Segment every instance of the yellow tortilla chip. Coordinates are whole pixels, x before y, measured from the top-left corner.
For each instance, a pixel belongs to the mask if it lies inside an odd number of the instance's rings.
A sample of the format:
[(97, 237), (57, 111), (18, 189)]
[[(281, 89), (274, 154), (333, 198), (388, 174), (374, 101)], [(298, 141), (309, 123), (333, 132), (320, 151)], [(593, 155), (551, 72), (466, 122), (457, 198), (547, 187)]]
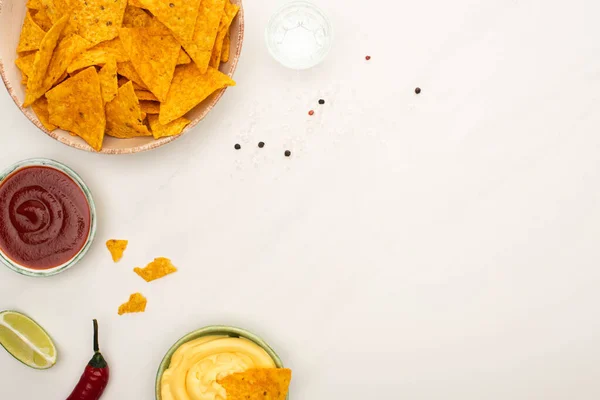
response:
[(279, 368), (265, 369), (254, 368), (240, 373), (236, 373), (229, 375), (216, 381), (223, 386), (227, 394), (227, 400), (286, 400), (292, 376), (291, 370)]
[[(41, 88), (55, 49), (58, 43), (58, 40), (68, 21), (68, 15), (59, 20), (46, 34), (40, 45), (40, 49), (36, 54), (31, 72), (28, 79), (27, 92), (34, 92)], [(36, 97), (28, 102), (27, 95), (24, 106), (26, 107), (32, 104), (37, 99)]]
[[(127, 77), (120, 76), (118, 79), (118, 86), (120, 87), (128, 82), (132, 82), (133, 86), (136, 91), (148, 91), (142, 87), (134, 82), (126, 78)], [(148, 92), (148, 93), (152, 94), (149, 92)]]
[(129, 57), (133, 66), (144, 83), (155, 96), (161, 101), (165, 100), (172, 80), (181, 47), (172, 35), (153, 35), (147, 30), (143, 28), (124, 28), (120, 30), (120, 36), (123, 46)]
[(159, 103), (155, 101), (148, 101), (144, 100), (139, 102), (142, 112), (153, 115), (158, 115), (160, 111), (160, 103)]
[(48, 100), (44, 97), (42, 97), (30, 106), (33, 110), (44, 127), (50, 132), (58, 128), (57, 126), (49, 122)]
[(239, 10), (239, 6), (233, 4), (228, 0), (227, 0), (225, 4), (225, 13), (220, 23), (219, 30), (216, 40), (215, 45), (212, 52), (210, 64), (209, 65), (215, 68), (219, 67), (221, 61), (222, 49), (223, 45), (226, 35), (230, 28), (232, 22), (236, 15)]
[(23, 52), (27, 51), (38, 50), (46, 34), (46, 32), (36, 24), (36, 23), (32, 18), (31, 13), (27, 11), (22, 28), (19, 41), (17, 48), (17, 52)]
[(140, 0), (129, 0), (128, 3), (131, 6), (139, 8), (144, 8), (143, 4), (141, 4)]
[(122, 26), (126, 28), (138, 28), (145, 27), (151, 22), (152, 16), (140, 8), (128, 5), (125, 10), (124, 15), (123, 22)]
[(126, 9), (123, 24), (123, 28), (148, 28), (152, 34), (159, 35), (171, 35), (171, 31), (156, 18), (151, 15), (140, 8), (129, 5)]
[(191, 62), (191, 59), (183, 49), (180, 49), (180, 50), (176, 64), (179, 65), (187, 64)]
[(99, 79), (95, 67), (90, 67), (62, 83), (46, 93), (51, 123), (76, 134), (88, 143), (96, 152), (101, 150), (105, 131), (106, 121)]
[(147, 283), (164, 277), (170, 274), (177, 272), (177, 268), (173, 266), (170, 259), (166, 258), (155, 258), (155, 260), (142, 269), (140, 268), (135, 268), (134, 272), (144, 279)]
[(166, 101), (161, 104), (160, 117), (160, 124), (165, 125), (183, 116), (217, 90), (229, 86), (234, 86), (235, 82), (228, 76), (213, 68), (209, 67), (206, 73), (201, 73), (200, 69), (193, 63), (177, 66), (172, 83)]
[(106, 105), (106, 133), (111, 136), (124, 139), (142, 136), (151, 136), (150, 132), (143, 122), (144, 117), (140, 108), (139, 103), (131, 83), (127, 83), (118, 89), (118, 93), (114, 100)]
[(27, 90), (25, 104), (31, 104), (49, 90), (57, 83), (66, 77), (67, 66), (71, 64), (73, 60), (89, 46), (89, 42), (77, 35), (71, 35), (61, 40), (55, 49), (53, 54), (41, 87), (36, 90)]
[(118, 314), (121, 315), (129, 313), (138, 313), (145, 312), (147, 304), (147, 299), (140, 293), (131, 294), (128, 302), (123, 304), (119, 307)]
[(115, 59), (111, 58), (104, 66), (99, 72), (99, 76), (102, 92), (103, 99), (105, 103), (111, 102), (117, 95), (119, 87), (118, 88), (117, 73), (117, 64)]
[(104, 65), (109, 59), (114, 57), (118, 63), (125, 62), (129, 60), (122, 46), (120, 39), (116, 37), (116, 39), (101, 43), (81, 54), (69, 65), (67, 72), (71, 73), (78, 70), (94, 65)]
[(148, 91), (144, 90), (135, 90), (135, 93), (138, 99), (138, 100), (157, 101), (158, 101), (158, 98), (152, 93)]
[(188, 41), (192, 40), (194, 29), (199, 13), (200, 0), (139, 0), (139, 2), (144, 8), (149, 10), (156, 18), (172, 31), (175, 37), (181, 41)]
[(93, 45), (116, 38), (121, 27), (127, 2), (127, 0), (77, 0), (71, 2), (71, 26), (74, 32), (85, 38)]
[(158, 115), (149, 115), (148, 120), (150, 127), (150, 129), (155, 139), (172, 136), (179, 135), (183, 130), (191, 121), (183, 117), (177, 119), (173, 121), (166, 125), (160, 124), (159, 120)]
[(35, 58), (35, 53), (33, 53), (23, 56), (22, 56), (16, 59), (15, 63), (22, 73), (26, 76), (30, 76)]
[(28, 9), (39, 10), (43, 9), (43, 5), (41, 1), (42, 0), (28, 0), (26, 6)]
[(51, 28), (53, 24), (47, 13), (45, 9), (41, 9), (31, 16), (35, 22), (40, 28), (46, 32)]
[(55, 24), (61, 19), (66, 16), (70, 14), (70, 10), (71, 8), (70, 4), (70, 0), (41, 0), (43, 7), (47, 12), (47, 14), (52, 22)]
[(180, 41), (186, 52), (196, 64), (202, 73), (206, 72), (209, 65), (212, 53), (214, 47), (222, 17), (225, 13), (225, 4), (226, 0), (202, 0), (192, 39), (187, 41)]
[(119, 240), (111, 239), (106, 242), (106, 246), (111, 254), (112, 258), (115, 263), (120, 261), (126, 249), (128, 244), (128, 240)]
[(106, 114), (107, 122), (106, 133), (111, 136), (123, 139), (142, 136), (151, 136), (151, 133), (143, 122), (147, 114), (142, 112), (133, 88), (133, 84), (129, 82), (118, 89), (118, 95), (112, 102), (106, 105)]
[(127, 61), (128, 62), (117, 63), (117, 71), (119, 75), (123, 76), (132, 81), (145, 90), (148, 90), (147, 86), (143, 82), (143, 81), (139, 75), (136, 71), (131, 62)]
[(230, 31), (227, 31), (227, 33), (223, 42), (221, 57), (221, 62), (226, 63), (229, 61), (230, 53), (230, 48), (231, 42), (230, 35)]

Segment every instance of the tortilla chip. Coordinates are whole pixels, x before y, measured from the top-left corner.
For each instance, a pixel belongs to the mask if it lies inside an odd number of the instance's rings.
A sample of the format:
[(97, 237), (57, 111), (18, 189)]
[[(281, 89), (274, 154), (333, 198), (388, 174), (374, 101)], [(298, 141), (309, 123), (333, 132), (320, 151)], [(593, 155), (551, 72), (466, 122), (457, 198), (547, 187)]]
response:
[(126, 249), (128, 244), (128, 240), (119, 240), (111, 239), (106, 242), (106, 246), (111, 254), (113, 261), (116, 263), (120, 261)]
[(210, 64), (209, 65), (215, 68), (219, 67), (221, 61), (222, 49), (223, 45), (226, 35), (230, 28), (232, 22), (239, 10), (239, 6), (233, 4), (228, 0), (227, 0), (225, 6), (225, 13), (221, 20), (218, 34), (216, 40), (215, 45), (212, 52)]
[(131, 6), (139, 8), (145, 8), (142, 3), (138, 0), (129, 0), (128, 3)]
[(129, 57), (134, 68), (150, 91), (161, 101), (165, 100), (172, 80), (181, 47), (172, 35), (153, 35), (148, 30), (141, 28), (124, 28), (120, 30), (120, 36), (123, 46)]
[(31, 106), (33, 110), (44, 127), (50, 132), (58, 128), (57, 126), (49, 122), (49, 118), (48, 103), (47, 98), (43, 97), (34, 102)]
[(29, 9), (38, 10), (39, 10), (43, 9), (43, 5), (41, 1), (42, 0), (28, 0), (26, 7)]
[(227, 400), (286, 400), (292, 376), (291, 369), (274, 368), (270, 369), (269, 368), (263, 369), (253, 368), (244, 372), (232, 374), (216, 380), (226, 390), (227, 396)]
[(127, 2), (127, 0), (79, 0), (70, 2), (72, 3), (71, 11), (72, 15), (71, 24), (73, 31), (91, 42), (93, 45), (116, 38), (121, 27)]
[(47, 14), (51, 21), (55, 24), (61, 19), (65, 16), (70, 14), (71, 7), (70, 4), (70, 0), (41, 0), (43, 7), (47, 12)]
[(123, 139), (144, 136), (151, 136), (150, 132), (143, 122), (144, 117), (140, 108), (139, 103), (131, 83), (127, 83), (118, 89), (118, 93), (114, 100), (106, 105), (106, 133), (111, 136)]
[(104, 66), (99, 72), (99, 76), (102, 92), (104, 103), (108, 103), (112, 101), (117, 95), (119, 87), (118, 88), (117, 73), (117, 64), (115, 59), (111, 58)]
[(17, 52), (23, 52), (27, 51), (38, 50), (46, 34), (46, 33), (43, 29), (39, 27), (33, 19), (30, 12), (27, 11), (22, 28), (19, 41), (17, 48)]
[(96, 152), (101, 150), (105, 131), (106, 121), (99, 79), (95, 67), (90, 67), (62, 83), (46, 93), (50, 117), (50, 122), (68, 131), (75, 133), (88, 143)]
[(177, 65), (181, 65), (190, 63), (191, 61), (191, 59), (183, 49), (180, 49), (180, 50), (177, 61)]
[(207, 72), (203, 74), (194, 62), (189, 64), (176, 67), (176, 69), (169, 93), (165, 102), (161, 104), (160, 117), (160, 124), (165, 125), (183, 116), (217, 90), (229, 86), (234, 86), (235, 82), (228, 76), (213, 68), (208, 68)]
[(66, 77), (66, 72), (67, 68), (77, 56), (83, 52), (89, 46), (89, 42), (77, 35), (71, 35), (61, 40), (56, 47), (53, 54), (41, 87), (36, 90), (27, 90), (25, 104), (31, 104), (36, 100), (42, 96), (56, 84)]
[(121, 315), (129, 313), (138, 313), (145, 312), (147, 304), (147, 299), (140, 293), (131, 294), (128, 302), (123, 304), (119, 307), (118, 314)]
[(221, 62), (226, 64), (229, 60), (230, 54), (230, 48), (231, 42), (230, 35), (230, 31), (227, 31), (225, 38), (223, 42), (221, 57)]
[(123, 24), (123, 28), (149, 28), (152, 34), (161, 35), (170, 35), (172, 34), (170, 30), (156, 18), (142, 9), (129, 4), (126, 9)]
[(160, 103), (159, 103), (155, 101), (144, 101), (139, 101), (142, 112), (153, 115), (158, 115), (160, 111)]
[(196, 64), (202, 73), (206, 72), (209, 65), (212, 53), (219, 29), (221, 19), (225, 12), (225, 4), (226, 0), (203, 0), (201, 4), (192, 39), (187, 41), (181, 41), (182, 45), (188, 54)]
[(53, 24), (47, 13), (47, 11), (43, 8), (32, 15), (32, 18), (38, 26), (42, 29), (47, 32), (52, 26)]
[(118, 63), (125, 62), (129, 60), (123, 48), (120, 39), (117, 38), (112, 40), (105, 42), (99, 44), (78, 56), (69, 66), (67, 70), (70, 73), (94, 65), (104, 65), (109, 59), (114, 57)]
[(200, 0), (139, 0), (139, 2), (144, 8), (149, 10), (156, 18), (172, 31), (175, 37), (181, 41), (188, 41), (192, 40), (195, 25), (199, 14)]
[(170, 259), (166, 258), (155, 258), (155, 260), (142, 269), (140, 268), (135, 268), (134, 272), (144, 279), (147, 283), (155, 280), (160, 279), (170, 274), (177, 272), (177, 268), (173, 266)]
[(140, 8), (128, 5), (125, 10), (124, 15), (123, 22), (122, 26), (126, 28), (138, 28), (145, 27), (151, 22), (152, 16)]
[(150, 129), (155, 139), (172, 136), (179, 135), (183, 130), (191, 121), (183, 117), (177, 119), (173, 121), (166, 125), (160, 124), (159, 119), (157, 115), (149, 115), (148, 120), (150, 127)]
[[(68, 15), (59, 20), (46, 34), (40, 45), (40, 49), (36, 54), (32, 69), (28, 79), (27, 92), (33, 92), (41, 88), (53, 55), (54, 50), (58, 44), (58, 40), (68, 21)], [(37, 98), (35, 98), (28, 103), (27, 95), (24, 106), (26, 107), (32, 104)]]
[(131, 62), (127, 62), (117, 63), (117, 71), (119, 75), (123, 76), (132, 81), (145, 90), (148, 90), (147, 86), (143, 82), (143, 81), (139, 75), (136, 71)]
[(135, 93), (139, 101), (140, 100), (155, 101), (159, 101), (157, 97), (152, 93), (148, 91), (142, 90), (135, 90)]
[(22, 56), (16, 59), (15, 63), (22, 73), (26, 76), (30, 76), (35, 58), (36, 53), (32, 53), (24, 56)]
[[(148, 91), (139, 85), (132, 81), (131, 81), (125, 77), (121, 76), (118, 79), (118, 86), (120, 87), (127, 83), (128, 82), (132, 82), (134, 89), (138, 91)], [(149, 92), (148, 92), (148, 93), (152, 94)]]

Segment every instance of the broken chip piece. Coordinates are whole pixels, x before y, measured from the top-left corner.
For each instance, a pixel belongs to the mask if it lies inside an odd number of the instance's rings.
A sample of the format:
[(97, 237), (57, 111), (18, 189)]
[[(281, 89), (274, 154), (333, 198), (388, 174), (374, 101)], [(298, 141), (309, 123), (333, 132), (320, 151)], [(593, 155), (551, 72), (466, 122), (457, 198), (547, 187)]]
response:
[(160, 257), (162, 258), (155, 258), (155, 260), (147, 265), (145, 268), (135, 268), (134, 272), (144, 279), (147, 283), (164, 277), (175, 272), (177, 272), (177, 268), (173, 265), (170, 259)]
[(120, 261), (128, 245), (128, 240), (121, 240), (111, 239), (106, 242), (106, 246), (111, 254), (112, 258), (115, 263)]
[(121, 315), (129, 313), (136, 313), (145, 312), (147, 304), (147, 299), (140, 293), (135, 293), (130, 296), (128, 301), (120, 306), (118, 310), (118, 314)]

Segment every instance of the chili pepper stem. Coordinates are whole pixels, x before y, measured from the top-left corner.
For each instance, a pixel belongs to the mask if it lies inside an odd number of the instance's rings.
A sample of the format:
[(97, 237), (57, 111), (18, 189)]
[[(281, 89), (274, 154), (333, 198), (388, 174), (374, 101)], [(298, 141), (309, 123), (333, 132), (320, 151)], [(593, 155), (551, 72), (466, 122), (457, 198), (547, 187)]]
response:
[(99, 352), (98, 330), (98, 323), (96, 319), (94, 319), (93, 322), (94, 335), (93, 336), (93, 347), (95, 353)]

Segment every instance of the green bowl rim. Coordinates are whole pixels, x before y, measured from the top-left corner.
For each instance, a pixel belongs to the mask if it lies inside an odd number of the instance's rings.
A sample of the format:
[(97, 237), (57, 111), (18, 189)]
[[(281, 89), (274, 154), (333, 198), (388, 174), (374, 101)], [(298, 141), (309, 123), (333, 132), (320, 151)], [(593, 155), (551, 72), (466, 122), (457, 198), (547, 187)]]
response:
[(62, 163), (52, 159), (44, 158), (32, 158), (17, 162), (4, 170), (0, 174), (0, 186), (5, 179), (14, 173), (24, 168), (38, 166), (53, 168), (65, 174), (71, 178), (83, 192), (89, 205), (90, 215), (90, 228), (86, 242), (79, 252), (69, 261), (59, 266), (44, 270), (37, 270), (23, 266), (13, 261), (0, 250), (0, 261), (10, 269), (22, 275), (33, 277), (47, 277), (59, 274), (67, 270), (77, 264), (86, 254), (94, 241), (97, 225), (96, 208), (91, 191), (79, 175), (69, 167)]
[(257, 335), (244, 329), (232, 326), (220, 325), (212, 325), (198, 329), (187, 334), (181, 338), (168, 350), (159, 366), (156, 377), (155, 390), (155, 394), (156, 400), (162, 400), (162, 396), (160, 392), (161, 376), (167, 368), (167, 364), (170, 365), (171, 357), (179, 347), (188, 342), (205, 336), (214, 335), (221, 335), (235, 337), (242, 337), (252, 341), (265, 350), (273, 360), (278, 368), (284, 368), (283, 362), (274, 350), (269, 346), (267, 342)]

